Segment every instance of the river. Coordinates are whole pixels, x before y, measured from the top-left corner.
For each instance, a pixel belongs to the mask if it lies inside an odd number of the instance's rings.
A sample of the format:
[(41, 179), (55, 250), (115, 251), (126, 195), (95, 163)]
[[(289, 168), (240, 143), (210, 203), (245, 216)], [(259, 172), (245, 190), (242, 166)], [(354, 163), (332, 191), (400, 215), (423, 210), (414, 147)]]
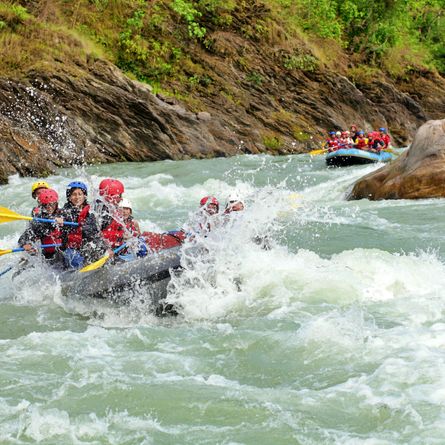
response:
[[(197, 260), (196, 265), (172, 281), (169, 299), (182, 308), (177, 318), (157, 318), (138, 303), (122, 308), (101, 302), (76, 300), (61, 295), (60, 288), (42, 272), (26, 272), (13, 281), (11, 271), (0, 278), (0, 444), (8, 444), (208, 444), (369, 444), (441, 444), (445, 435), (445, 200), (345, 201), (345, 196), (355, 180), (380, 166), (373, 165), (327, 170), (322, 156), (295, 155), (282, 157), (254, 156), (173, 162), (129, 163), (88, 167), (82, 170), (61, 170), (46, 180), (64, 197), (64, 186), (73, 179), (84, 180), (94, 189), (103, 177), (118, 177), (126, 186), (125, 196), (133, 201), (135, 215), (144, 230), (169, 230), (181, 227), (197, 209), (200, 198), (210, 193), (223, 201), (234, 190), (245, 197), (246, 209), (223, 235), (208, 240), (212, 261)], [(33, 178), (10, 177), (10, 184), (0, 187), (1, 205), (28, 216), (33, 204), (30, 194)], [(0, 225), (0, 248), (13, 248), (26, 223), (22, 221)], [(0, 256), (0, 271), (18, 262), (22, 253)], [(270, 249), (263, 249), (251, 239), (268, 234)]]

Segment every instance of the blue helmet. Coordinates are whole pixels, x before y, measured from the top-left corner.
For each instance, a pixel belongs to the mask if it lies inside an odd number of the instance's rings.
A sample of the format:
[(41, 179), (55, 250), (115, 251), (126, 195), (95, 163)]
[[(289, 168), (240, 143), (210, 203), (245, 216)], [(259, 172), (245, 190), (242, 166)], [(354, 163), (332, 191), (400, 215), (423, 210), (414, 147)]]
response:
[(382, 127), (380, 127), (379, 130), (381, 132), (386, 132), (386, 128)]
[(84, 193), (86, 196), (88, 193), (88, 189), (86, 184), (82, 182), (78, 181), (72, 181), (74, 182), (70, 182), (67, 187), (66, 192), (67, 199), (69, 198), (74, 189), (81, 189)]
[(360, 135), (364, 135), (364, 131), (363, 130), (359, 130), (361, 131), (358, 131), (359, 136)]
[(330, 131), (329, 133), (330, 135), (334, 135), (337, 133), (334, 131)]

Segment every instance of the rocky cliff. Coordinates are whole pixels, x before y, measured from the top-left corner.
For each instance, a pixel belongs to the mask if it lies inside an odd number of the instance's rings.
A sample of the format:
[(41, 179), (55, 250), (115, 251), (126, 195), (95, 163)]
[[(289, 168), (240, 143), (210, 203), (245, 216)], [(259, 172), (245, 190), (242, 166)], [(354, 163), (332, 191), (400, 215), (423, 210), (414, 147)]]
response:
[(434, 120), (426, 123), (419, 128), (409, 149), (395, 161), (378, 170), (367, 175), (356, 182), (348, 199), (361, 199), (365, 198), (373, 200), (386, 199), (406, 199), (439, 198), (445, 197), (445, 120)]
[[(190, 111), (191, 107), (171, 98), (152, 94), (149, 86), (129, 79), (109, 61), (87, 58), (70, 65), (55, 63), (49, 70), (43, 67), (27, 72), (20, 80), (0, 78), (0, 182), (6, 182), (8, 176), (17, 173), (21, 175), (44, 176), (58, 167), (87, 163), (196, 158), (267, 152), (277, 154), (306, 152), (319, 144), (327, 129), (347, 128), (353, 121), (365, 129), (388, 126), (396, 144), (408, 144), (419, 126), (429, 119), (438, 119), (445, 116), (445, 80), (437, 74), (414, 72), (410, 77), (397, 82), (382, 77), (364, 82), (349, 80), (344, 74), (334, 72), (321, 64), (292, 70), (284, 68), (278, 61), (282, 60), (284, 48), (267, 46), (247, 40), (233, 34), (217, 31), (211, 36), (213, 43), (211, 51), (195, 47), (195, 54), (214, 85), (224, 85), (218, 92), (206, 91), (205, 83), (201, 86), (198, 110)], [(238, 62), (241, 58), (255, 62), (255, 76)]]

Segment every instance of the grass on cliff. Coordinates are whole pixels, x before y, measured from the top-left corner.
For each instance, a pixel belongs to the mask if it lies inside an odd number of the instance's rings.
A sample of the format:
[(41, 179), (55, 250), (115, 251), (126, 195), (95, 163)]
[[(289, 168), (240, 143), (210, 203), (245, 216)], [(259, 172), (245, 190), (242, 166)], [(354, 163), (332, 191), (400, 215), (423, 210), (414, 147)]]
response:
[[(445, 0), (309, 0), (35, 0), (0, 1), (0, 76), (24, 76), (28, 70), (37, 68), (42, 65), (82, 65), (90, 58), (105, 57), (133, 77), (156, 86), (166, 88), (183, 96), (197, 92), (201, 94), (221, 94), (229, 88), (215, 87), (215, 81), (199, 58), (199, 53), (216, 54), (221, 41), (216, 40), (217, 32), (227, 32), (260, 46), (277, 50), (279, 57), (276, 62), (281, 70), (317, 71), (322, 64), (336, 70), (349, 66), (348, 76), (364, 79), (382, 70), (395, 77), (403, 76), (417, 67), (438, 70), (445, 74)], [(256, 71), (255, 61), (242, 54), (240, 49), (238, 54), (226, 54), (227, 63), (234, 63), (245, 72), (248, 81), (259, 86), (263, 80), (261, 74)]]

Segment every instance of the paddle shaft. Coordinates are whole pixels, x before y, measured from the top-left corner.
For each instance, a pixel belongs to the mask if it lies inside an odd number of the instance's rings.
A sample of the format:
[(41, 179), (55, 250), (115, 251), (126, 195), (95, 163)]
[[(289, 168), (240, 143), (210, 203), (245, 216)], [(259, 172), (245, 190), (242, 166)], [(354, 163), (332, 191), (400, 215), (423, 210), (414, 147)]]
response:
[[(38, 222), (51, 223), (55, 223), (55, 220), (53, 219), (48, 219), (35, 217), (31, 219)], [(63, 225), (76, 226), (78, 226), (78, 223), (75, 222), (65, 221), (64, 220)]]
[(4, 275), (5, 274), (10, 271), (13, 267), (12, 265), (10, 266), (7, 267), (7, 268), (0, 272), (0, 276)]
[[(62, 245), (59, 243), (57, 244), (44, 244), (39, 246), (39, 248), (45, 248), (58, 247)], [(11, 250), (11, 253), (20, 252), (21, 252), (25, 250), (22, 246), (21, 248), (16, 248)]]

